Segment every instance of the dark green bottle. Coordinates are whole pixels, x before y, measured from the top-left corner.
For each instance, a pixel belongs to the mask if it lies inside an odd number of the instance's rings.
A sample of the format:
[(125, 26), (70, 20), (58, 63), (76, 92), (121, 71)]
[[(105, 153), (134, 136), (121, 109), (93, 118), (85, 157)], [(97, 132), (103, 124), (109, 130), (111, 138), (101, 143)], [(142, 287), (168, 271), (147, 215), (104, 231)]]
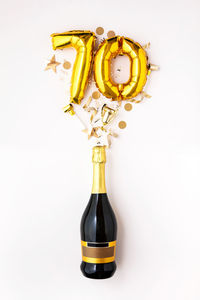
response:
[(105, 169), (106, 155), (104, 146), (97, 146), (93, 148), (92, 162), (93, 160), (93, 184), (91, 197), (82, 217), (81, 224), (81, 239), (82, 257), (81, 270), (84, 276), (95, 279), (105, 279), (111, 277), (116, 271), (115, 255), (117, 231), (117, 224), (115, 216), (106, 194), (105, 179)]

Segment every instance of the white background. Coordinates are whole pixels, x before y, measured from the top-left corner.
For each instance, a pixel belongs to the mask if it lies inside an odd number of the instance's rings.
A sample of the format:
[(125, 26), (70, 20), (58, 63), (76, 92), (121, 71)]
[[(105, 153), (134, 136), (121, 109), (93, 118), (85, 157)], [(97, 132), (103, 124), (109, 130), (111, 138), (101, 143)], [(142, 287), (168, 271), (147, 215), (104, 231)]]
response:
[[(199, 185), (200, 153), (199, 52), (200, 1), (196, 0), (174, 1), (147, 0), (135, 1), (39, 0), (4, 1), (0, 10), (1, 55), (0, 62), (1, 101), (0, 118), (0, 195), (0, 299), (5, 300), (23, 300), (106, 299), (167, 300), (184, 299), (195, 300), (200, 299), (199, 281), (200, 277), (200, 190)], [(110, 200), (117, 216), (118, 224), (117, 272), (113, 278), (102, 281), (89, 280), (83, 277), (79, 269), (81, 259), (79, 225), (82, 214), (89, 199), (92, 176), (91, 149), (78, 121), (63, 114), (62, 109), (67, 99), (64, 82), (59, 80), (51, 71), (44, 72), (45, 60), (52, 56), (50, 33), (76, 29), (95, 30), (97, 26), (103, 26), (105, 31), (114, 30), (117, 34), (127, 36), (143, 44), (151, 41), (150, 62), (160, 65), (160, 71), (152, 74), (147, 91), (153, 97), (142, 104), (135, 105), (132, 112), (122, 112), (122, 119), (126, 120), (127, 127), (113, 143), (108, 155), (107, 170), (107, 187)]]

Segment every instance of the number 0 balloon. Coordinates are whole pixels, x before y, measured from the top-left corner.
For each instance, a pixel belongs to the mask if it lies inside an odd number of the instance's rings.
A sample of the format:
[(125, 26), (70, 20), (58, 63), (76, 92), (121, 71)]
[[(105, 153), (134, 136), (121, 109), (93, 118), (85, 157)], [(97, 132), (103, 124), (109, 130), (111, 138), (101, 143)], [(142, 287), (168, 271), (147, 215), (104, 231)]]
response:
[[(124, 100), (133, 98), (141, 92), (146, 82), (148, 69), (147, 64), (147, 60), (146, 53), (140, 45), (140, 44), (135, 42), (131, 39), (118, 36), (111, 38), (104, 41), (100, 46), (95, 56), (94, 63), (94, 73), (96, 84), (100, 91), (104, 96), (113, 100)], [(122, 84), (118, 84), (114, 82), (111, 76), (111, 60), (118, 55), (127, 55), (130, 60), (130, 74), (128, 82)]]

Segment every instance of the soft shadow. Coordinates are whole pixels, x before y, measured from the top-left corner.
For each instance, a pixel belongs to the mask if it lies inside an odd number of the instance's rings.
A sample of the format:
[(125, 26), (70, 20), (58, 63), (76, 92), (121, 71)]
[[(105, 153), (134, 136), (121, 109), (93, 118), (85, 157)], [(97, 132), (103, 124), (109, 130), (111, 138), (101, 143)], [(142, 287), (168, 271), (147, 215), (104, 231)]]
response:
[(112, 180), (114, 172), (112, 166), (113, 166), (112, 155), (113, 154), (109, 153), (107, 155), (107, 161), (106, 178), (106, 182), (109, 189), (109, 192), (108, 197), (115, 214), (117, 221), (117, 241), (116, 256), (116, 260), (117, 266), (121, 266), (119, 265), (123, 264), (124, 250), (125, 233), (124, 230), (123, 221), (120, 215), (120, 209), (119, 204), (122, 204), (122, 200), (121, 202), (119, 196), (116, 189), (115, 191), (112, 187)]

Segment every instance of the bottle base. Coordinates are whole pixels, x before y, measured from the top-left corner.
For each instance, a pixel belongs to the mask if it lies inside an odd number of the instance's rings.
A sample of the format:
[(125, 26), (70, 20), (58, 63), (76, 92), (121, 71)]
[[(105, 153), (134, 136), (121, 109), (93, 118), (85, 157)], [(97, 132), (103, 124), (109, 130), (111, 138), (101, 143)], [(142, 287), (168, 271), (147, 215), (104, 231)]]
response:
[(84, 276), (91, 279), (107, 279), (113, 276), (116, 270), (116, 265), (115, 261), (110, 263), (100, 264), (87, 263), (82, 261), (80, 268)]

